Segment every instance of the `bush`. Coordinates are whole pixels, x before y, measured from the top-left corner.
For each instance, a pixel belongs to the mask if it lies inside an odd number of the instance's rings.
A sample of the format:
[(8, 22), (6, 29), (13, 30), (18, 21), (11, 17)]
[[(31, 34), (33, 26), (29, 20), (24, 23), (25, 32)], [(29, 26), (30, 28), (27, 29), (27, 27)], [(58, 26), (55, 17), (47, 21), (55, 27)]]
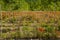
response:
[(14, 10), (19, 11), (59, 11), (60, 9), (60, 1), (58, 0), (16, 0), (18, 1), (14, 0), (0, 0), (1, 10), (2, 11), (16, 11)]

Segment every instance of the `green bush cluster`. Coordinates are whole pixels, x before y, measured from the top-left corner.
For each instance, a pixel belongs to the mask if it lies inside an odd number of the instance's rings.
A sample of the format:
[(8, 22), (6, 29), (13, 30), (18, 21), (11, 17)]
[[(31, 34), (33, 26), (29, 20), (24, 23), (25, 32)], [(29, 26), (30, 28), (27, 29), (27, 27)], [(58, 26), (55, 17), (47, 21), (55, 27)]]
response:
[(60, 0), (0, 0), (0, 11), (16, 11), (14, 10), (19, 11), (60, 11)]

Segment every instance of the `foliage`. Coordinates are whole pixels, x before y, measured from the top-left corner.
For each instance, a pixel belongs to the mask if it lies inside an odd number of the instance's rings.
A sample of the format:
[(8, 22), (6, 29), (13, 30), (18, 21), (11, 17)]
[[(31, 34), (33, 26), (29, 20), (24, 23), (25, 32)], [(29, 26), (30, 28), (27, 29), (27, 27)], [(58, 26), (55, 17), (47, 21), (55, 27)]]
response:
[(0, 0), (0, 9), (1, 7), (0, 11), (16, 11), (14, 10), (19, 11), (60, 11), (60, 1), (58, 0)]

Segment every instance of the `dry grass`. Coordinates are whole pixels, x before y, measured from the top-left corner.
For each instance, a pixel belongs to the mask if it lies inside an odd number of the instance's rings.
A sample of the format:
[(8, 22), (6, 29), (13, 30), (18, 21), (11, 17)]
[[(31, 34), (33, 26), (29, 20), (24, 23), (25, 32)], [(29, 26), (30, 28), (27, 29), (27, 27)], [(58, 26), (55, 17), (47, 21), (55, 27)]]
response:
[[(30, 16), (35, 17), (35, 18), (40, 20), (41, 18), (43, 21), (47, 21), (46, 22), (50, 20), (50, 18), (52, 18), (56, 20), (60, 20), (60, 12), (58, 11), (54, 12), (50, 11), (52, 12), (44, 12), (46, 11), (42, 12), (44, 11), (40, 12), (36, 12), (30, 11), (32, 12), (1, 12), (0, 14), (1, 16), (2, 18), (6, 16), (9, 18), (12, 17), (19, 18), (17, 17), (28, 16), (26, 15)], [(56, 31), (57, 35), (59, 36), (60, 35), (60, 31)], [(2, 14), (3, 15), (1, 15), (1, 14)], [(57, 22), (57, 24), (58, 24), (58, 23)], [(52, 29), (53, 29), (53, 28), (52, 27)]]

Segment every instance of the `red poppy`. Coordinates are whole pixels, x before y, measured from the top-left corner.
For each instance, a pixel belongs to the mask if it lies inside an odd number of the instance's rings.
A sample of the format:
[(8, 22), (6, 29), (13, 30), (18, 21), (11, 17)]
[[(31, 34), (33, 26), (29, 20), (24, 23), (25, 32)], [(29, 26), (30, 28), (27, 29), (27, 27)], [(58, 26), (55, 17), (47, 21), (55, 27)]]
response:
[(38, 31), (43, 32), (46, 30), (43, 28), (38, 28)]

